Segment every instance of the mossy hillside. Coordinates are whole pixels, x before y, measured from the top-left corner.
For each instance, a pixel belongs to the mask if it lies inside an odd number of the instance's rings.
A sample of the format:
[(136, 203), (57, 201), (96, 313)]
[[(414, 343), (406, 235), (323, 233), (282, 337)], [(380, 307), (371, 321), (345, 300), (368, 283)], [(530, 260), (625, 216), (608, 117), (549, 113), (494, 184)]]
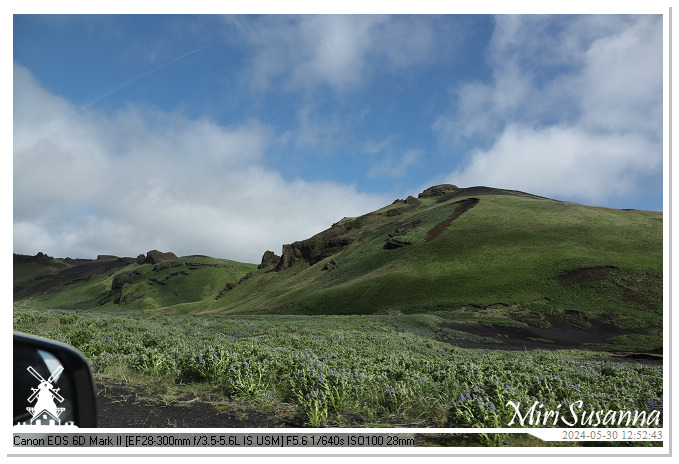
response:
[(177, 311), (188, 312), (195, 309), (186, 310), (186, 304), (214, 299), (217, 293), (228, 283), (235, 283), (249, 272), (256, 269), (257, 265), (201, 256), (186, 256), (155, 264), (130, 264), (114, 271), (91, 274), (87, 279), (73, 283), (59, 284), (58, 278), (47, 293), (32, 294), (15, 300), (16, 305), (25, 307), (75, 309), (120, 308), (128, 308), (148, 310), (181, 306)]
[[(508, 306), (528, 308), (540, 314), (562, 314), (571, 308), (597, 318), (618, 314), (618, 319), (628, 326), (658, 324), (662, 301), (662, 213), (615, 210), (544, 199), (488, 195), (480, 198), (480, 202), (459, 217), (435, 239), (426, 242), (427, 231), (451, 215), (459, 205), (459, 198), (441, 203), (428, 198), (397, 216), (387, 216), (386, 212), (398, 204), (353, 220), (362, 224), (349, 232), (360, 238), (341, 251), (311, 266), (303, 262), (281, 272), (261, 271), (210, 306), (210, 312), (262, 312), (326, 314), (372, 313), (389, 310), (405, 312), (438, 311), (458, 311), (470, 306), (483, 307), (500, 303)], [(564, 289), (556, 278), (570, 270), (609, 265), (613, 269), (605, 281), (584, 283)], [(412, 243), (399, 249), (383, 249), (390, 234), (402, 225), (419, 223), (402, 238)], [(625, 292), (651, 304), (652, 310), (631, 300), (623, 301)]]
[(54, 308), (78, 310), (85, 310), (95, 308), (100, 306), (100, 301), (109, 293), (113, 276), (106, 274), (94, 274), (86, 281), (65, 285), (58, 285), (51, 288), (48, 292), (42, 293), (34, 293), (18, 299), (15, 297), (14, 305), (20, 307), (26, 307), (42, 309), (50, 308)]
[[(15, 296), (17, 306), (87, 309), (106, 308), (132, 308), (160, 313), (275, 314), (372, 314), (431, 313), (449, 320), (503, 321), (549, 325), (549, 318), (561, 318), (586, 328), (590, 319), (647, 330), (658, 336), (662, 323), (662, 212), (616, 210), (519, 195), (477, 194), (478, 201), (448, 224), (449, 219), (464, 207), (465, 196), (407, 199), (357, 218), (345, 218), (337, 222), (334, 233), (322, 232), (304, 242), (322, 257), (312, 265), (303, 259), (278, 272), (273, 265), (261, 270), (255, 265), (199, 256), (178, 258), (158, 264), (132, 264), (65, 284), (56, 284), (49, 291)], [(607, 272), (603, 279), (563, 285), (558, 279), (566, 273), (591, 268), (601, 268)], [(389, 249), (389, 240), (398, 239), (403, 245)], [(26, 282), (34, 270), (20, 275)], [(250, 272), (251, 277), (228, 289)]]
[(212, 299), (224, 288), (225, 284), (237, 282), (243, 275), (255, 269), (256, 265), (239, 263), (233, 261), (202, 257), (183, 257), (156, 265), (146, 264), (136, 268), (136, 282), (125, 284), (118, 297), (121, 305), (132, 308), (145, 309), (169, 307), (180, 304)]

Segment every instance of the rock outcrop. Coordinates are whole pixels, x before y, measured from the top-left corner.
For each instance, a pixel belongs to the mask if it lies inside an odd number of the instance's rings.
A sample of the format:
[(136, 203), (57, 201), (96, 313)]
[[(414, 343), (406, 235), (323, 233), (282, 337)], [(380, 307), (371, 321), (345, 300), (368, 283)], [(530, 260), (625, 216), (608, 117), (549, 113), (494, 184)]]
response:
[[(147, 253), (145, 258), (142, 263), (156, 264), (163, 261), (167, 261), (172, 259), (176, 259), (178, 257), (174, 253), (170, 252), (164, 253), (157, 250), (152, 250)], [(136, 259), (138, 260), (144, 255), (141, 255)]]
[(59, 260), (41, 252), (38, 252), (35, 256), (25, 255), (14, 253), (13, 256), (13, 261), (15, 264), (24, 263), (34, 263), (48, 265), (63, 265)]
[(277, 272), (288, 268), (301, 259), (303, 259), (312, 265), (340, 251), (351, 243), (351, 239), (342, 236), (357, 226), (358, 219), (353, 220), (345, 221), (341, 224), (337, 223), (333, 224), (332, 227), (306, 240), (294, 242), (295, 243), (283, 245), (282, 255), (276, 267)]
[(280, 261), (281, 257), (277, 255), (272, 251), (267, 250), (262, 257), (261, 263), (259, 264), (258, 269), (262, 269), (271, 265), (277, 265)]
[(451, 184), (440, 184), (442, 185), (433, 186), (428, 188), (418, 195), (418, 198), (426, 198), (443, 196), (443, 195), (455, 192), (460, 189), (456, 186)]
[(389, 250), (401, 248), (410, 244), (413, 243), (405, 238), (409, 233), (417, 228), (421, 224), (421, 220), (418, 219), (411, 222), (402, 225), (397, 228), (394, 233), (390, 233), (388, 238), (383, 248)]
[(143, 277), (140, 271), (134, 271), (125, 273), (121, 273), (114, 275), (111, 286), (111, 290), (122, 290), (125, 284), (133, 284), (139, 282)]
[(247, 274), (242, 277), (241, 278), (238, 282), (234, 283), (232, 282), (226, 283), (224, 288), (219, 292), (215, 299), (220, 299), (226, 292), (231, 290), (233, 289), (238, 285), (249, 279), (253, 276), (253, 272), (248, 272)]

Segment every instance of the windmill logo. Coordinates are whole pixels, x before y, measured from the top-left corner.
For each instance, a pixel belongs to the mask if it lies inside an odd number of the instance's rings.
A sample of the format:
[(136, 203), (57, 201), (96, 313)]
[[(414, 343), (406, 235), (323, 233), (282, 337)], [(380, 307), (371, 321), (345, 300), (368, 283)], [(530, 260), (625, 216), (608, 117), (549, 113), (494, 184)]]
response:
[(65, 400), (59, 393), (60, 388), (54, 388), (53, 383), (63, 370), (63, 366), (59, 365), (46, 381), (32, 366), (27, 367), (28, 372), (40, 382), (37, 388), (31, 388), (32, 392), (28, 399), (29, 404), (35, 402), (35, 406), (26, 408), (31, 415), (30, 425), (62, 425), (59, 417), (66, 409), (62, 407), (57, 407), (55, 400), (61, 403)]

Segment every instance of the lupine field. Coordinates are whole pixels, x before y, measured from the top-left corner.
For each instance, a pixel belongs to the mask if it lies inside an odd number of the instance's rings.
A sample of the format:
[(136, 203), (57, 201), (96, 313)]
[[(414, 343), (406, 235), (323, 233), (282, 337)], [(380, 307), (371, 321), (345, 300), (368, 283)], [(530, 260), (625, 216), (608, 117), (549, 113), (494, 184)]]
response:
[[(84, 312), (14, 308), (14, 329), (68, 343), (80, 349), (90, 361), (96, 375), (116, 369), (151, 377), (163, 377), (179, 384), (197, 383), (210, 384), (222, 397), (254, 404), (275, 403), (295, 406), (305, 426), (318, 427), (333, 425), (338, 417), (351, 416), (368, 426), (377, 423), (413, 427), (507, 427), (515, 414), (508, 402), (520, 403), (523, 412), (538, 400), (543, 411), (560, 410), (566, 416), (569, 404), (582, 400), (580, 426), (596, 427), (597, 419), (589, 415), (591, 411), (655, 411), (660, 420), (645, 427), (662, 426), (663, 388), (661, 365), (611, 361), (609, 354), (578, 351), (508, 351), (457, 348), (446, 342), (465, 337), (462, 333), (440, 328), (440, 319), (432, 315), (359, 316), (160, 316), (131, 311)], [(532, 426), (559, 426), (550, 421)], [(520, 426), (516, 418), (512, 427)]]

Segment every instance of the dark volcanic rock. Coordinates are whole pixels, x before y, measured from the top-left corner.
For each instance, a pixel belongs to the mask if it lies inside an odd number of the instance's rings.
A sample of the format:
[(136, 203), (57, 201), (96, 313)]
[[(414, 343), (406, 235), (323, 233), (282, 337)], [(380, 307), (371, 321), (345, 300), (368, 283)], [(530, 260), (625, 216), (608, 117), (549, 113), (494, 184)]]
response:
[(125, 284), (132, 284), (140, 281), (143, 276), (139, 271), (132, 271), (134, 272), (116, 274), (113, 278), (111, 290), (122, 290)]
[(412, 196), (408, 196), (405, 201), (406, 204), (409, 205), (416, 206), (420, 204), (422, 202), (416, 198)]
[(390, 237), (384, 246), (385, 247), (383, 248), (388, 250), (401, 248), (403, 247), (411, 244), (411, 242), (398, 237)]
[(433, 186), (428, 188), (418, 195), (418, 198), (422, 198), (437, 197), (459, 190), (457, 186), (450, 184), (440, 184), (442, 185)]
[(143, 254), (139, 254), (136, 259), (137, 264), (139, 264), (141, 265), (145, 263), (146, 256)]
[(92, 260), (70, 260), (70, 258), (62, 259), (53, 258), (39, 251), (35, 256), (18, 254), (14, 253), (13, 256), (13, 264), (18, 265), (32, 263), (40, 264), (52, 268), (61, 268), (68, 267), (68, 265), (77, 264), (83, 262), (87, 262)]
[(54, 258), (47, 255), (41, 252), (38, 252), (35, 257), (34, 261), (37, 263), (46, 264), (48, 264), (54, 261)]
[(259, 264), (258, 269), (262, 269), (271, 265), (275, 265), (279, 263), (281, 257), (275, 254), (274, 252), (267, 250), (264, 254), (261, 261), (260, 266)]
[(337, 264), (334, 260), (334, 259), (325, 264), (322, 270), (326, 271), (330, 271), (335, 269), (337, 265)]
[(219, 292), (216, 298), (216, 299), (220, 299), (224, 294), (224, 293), (233, 289), (238, 285), (249, 279), (253, 276), (253, 272), (248, 272), (247, 274), (242, 277), (241, 278), (237, 283), (226, 283), (224, 288)]
[(360, 220), (352, 220), (340, 225), (336, 223), (330, 228), (306, 240), (295, 242), (291, 244), (283, 245), (282, 255), (276, 268), (277, 271), (281, 271), (291, 266), (300, 259), (303, 259), (312, 265), (340, 251), (351, 243), (351, 240), (342, 236), (359, 225)]
[(54, 264), (59, 262), (56, 259), (45, 254), (39, 251), (35, 256), (25, 255), (13, 253), (13, 262), (19, 264), (27, 263), (50, 264)]
[(389, 236), (383, 248), (388, 250), (401, 248), (405, 246), (410, 245), (412, 242), (404, 238), (406, 236), (420, 225), (422, 221), (418, 219), (402, 225), (398, 227), (394, 233), (389, 234)]
[(175, 254), (171, 252), (164, 253), (157, 250), (152, 250), (147, 253), (144, 263), (156, 264), (160, 262), (178, 258)]

